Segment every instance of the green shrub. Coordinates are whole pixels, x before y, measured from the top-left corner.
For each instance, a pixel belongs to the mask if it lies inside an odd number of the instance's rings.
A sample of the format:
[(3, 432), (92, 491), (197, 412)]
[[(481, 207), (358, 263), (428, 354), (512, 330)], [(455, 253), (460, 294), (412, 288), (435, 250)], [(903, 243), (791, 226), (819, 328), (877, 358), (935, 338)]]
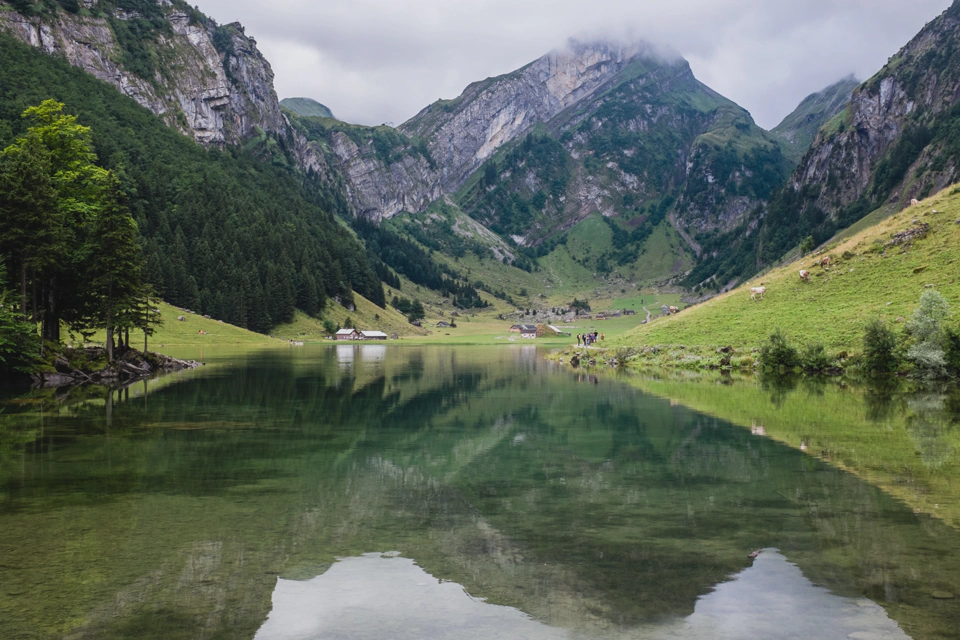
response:
[(322, 323), (325, 331), (329, 334), (335, 334), (338, 330), (337, 325), (330, 319), (324, 319)]
[(896, 352), (897, 340), (894, 331), (885, 323), (879, 319), (874, 319), (866, 325), (864, 337), (864, 351), (863, 368), (868, 374), (878, 376), (889, 375), (896, 371), (900, 363)]
[(944, 332), (944, 345), (945, 363), (948, 374), (954, 377), (960, 377), (960, 332), (952, 329), (946, 329)]
[(799, 354), (796, 348), (790, 345), (786, 337), (780, 329), (776, 329), (770, 336), (767, 343), (762, 346), (759, 356), (760, 363), (764, 369), (794, 369), (800, 366), (801, 362)]
[(921, 296), (919, 305), (907, 325), (907, 331), (914, 342), (907, 351), (907, 358), (916, 368), (916, 373), (921, 376), (931, 378), (945, 377), (947, 370), (947, 363), (944, 348), (944, 338), (943, 321), (949, 316), (949, 304), (940, 293), (932, 289), (926, 289)]
[(829, 357), (823, 344), (821, 343), (814, 343), (806, 346), (801, 355), (801, 365), (806, 372), (813, 373), (821, 373), (825, 372), (833, 366), (833, 360)]

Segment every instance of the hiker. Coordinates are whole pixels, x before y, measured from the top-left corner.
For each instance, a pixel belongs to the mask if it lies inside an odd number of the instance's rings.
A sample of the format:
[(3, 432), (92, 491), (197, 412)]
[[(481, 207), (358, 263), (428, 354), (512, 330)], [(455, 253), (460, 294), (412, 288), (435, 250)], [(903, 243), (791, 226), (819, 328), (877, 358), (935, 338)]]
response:
[(576, 337), (577, 337), (577, 341), (578, 347), (581, 346), (581, 334), (578, 333)]

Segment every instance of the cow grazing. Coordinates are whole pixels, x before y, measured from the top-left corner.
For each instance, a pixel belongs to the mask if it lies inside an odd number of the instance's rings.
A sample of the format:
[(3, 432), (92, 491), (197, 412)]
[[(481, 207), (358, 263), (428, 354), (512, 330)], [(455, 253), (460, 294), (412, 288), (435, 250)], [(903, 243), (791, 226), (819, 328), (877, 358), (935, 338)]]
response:
[(912, 199), (910, 204), (912, 205), (910, 206), (916, 206), (920, 204), (919, 200), (916, 199)]
[(679, 312), (679, 308), (674, 306), (669, 306), (669, 311), (670, 315), (673, 315), (678, 313)]
[(819, 263), (821, 267), (827, 267), (831, 266), (832, 262), (831, 257), (829, 256), (824, 256), (820, 259)]
[(759, 287), (755, 287), (751, 288), (751, 300), (757, 300), (759, 295), (759, 299), (762, 300), (764, 295), (766, 291), (766, 286), (761, 286)]
[(799, 276), (802, 281), (809, 282), (810, 280), (810, 272), (804, 269), (799, 270)]

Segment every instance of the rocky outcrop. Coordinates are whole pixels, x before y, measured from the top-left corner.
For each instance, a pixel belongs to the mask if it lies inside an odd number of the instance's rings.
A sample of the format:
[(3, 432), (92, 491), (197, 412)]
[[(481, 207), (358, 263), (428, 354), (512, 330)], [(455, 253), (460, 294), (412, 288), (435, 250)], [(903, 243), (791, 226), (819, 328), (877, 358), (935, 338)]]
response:
[(443, 195), (438, 174), (423, 157), (412, 154), (403, 154), (397, 161), (385, 162), (378, 157), (372, 143), (360, 146), (344, 133), (338, 131), (331, 134), (330, 143), (334, 154), (346, 178), (346, 191), (355, 213), (376, 220), (392, 217), (402, 211), (420, 212)]
[(118, 349), (113, 363), (106, 363), (106, 350), (100, 346), (81, 349), (68, 349), (53, 362), (54, 371), (39, 373), (32, 375), (34, 388), (49, 388), (88, 384), (96, 384), (109, 386), (122, 385), (160, 373), (181, 371), (200, 367), (203, 364), (195, 361), (185, 361), (161, 354), (149, 352), (143, 354), (133, 349), (125, 348)]
[[(930, 23), (875, 76), (857, 88), (846, 111), (822, 129), (789, 183), (795, 190), (816, 189), (815, 205), (831, 215), (862, 197), (884, 197), (907, 204), (910, 198), (944, 187), (958, 178), (956, 158), (946, 157), (936, 163), (944, 148), (934, 140), (933, 129), (954, 107), (960, 99), (960, 4), (956, 3)], [(878, 173), (886, 160), (888, 165), (878, 178)]]
[[(47, 15), (26, 17), (13, 10), (5, 0), (0, 0), (7, 10), (0, 12), (0, 30), (50, 54), (62, 56), (71, 64), (112, 85), (163, 119), (168, 124), (206, 145), (236, 144), (250, 136), (257, 128), (276, 133), (285, 132), (286, 125), (273, 86), (273, 74), (269, 65), (257, 49), (255, 41), (245, 35), (241, 26), (236, 24), (219, 27), (213, 21), (174, 5), (168, 0), (156, 0), (169, 24), (150, 44), (162, 66), (152, 77), (141, 77), (123, 65), (124, 53), (110, 22), (135, 19), (135, 14), (105, 6), (95, 0), (87, 3), (92, 15), (80, 15), (62, 11)], [(214, 36), (219, 30), (220, 51), (214, 44)]]

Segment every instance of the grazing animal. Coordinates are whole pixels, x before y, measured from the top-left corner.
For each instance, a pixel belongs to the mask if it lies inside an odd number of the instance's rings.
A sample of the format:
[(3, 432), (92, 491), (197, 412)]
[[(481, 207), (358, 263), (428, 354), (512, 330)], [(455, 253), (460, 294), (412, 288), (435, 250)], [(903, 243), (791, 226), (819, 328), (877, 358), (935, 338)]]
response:
[(669, 312), (672, 316), (673, 315), (679, 312), (679, 308), (674, 306), (670, 306), (669, 308)]
[(759, 287), (755, 287), (751, 288), (751, 300), (757, 300), (758, 295), (761, 301), (766, 291), (766, 286), (761, 286)]
[(916, 206), (920, 204), (919, 200), (916, 199), (912, 199), (910, 204), (912, 205), (910, 206)]
[(799, 270), (799, 276), (802, 281), (809, 282), (810, 280), (810, 272), (804, 269)]
[(821, 267), (827, 267), (831, 266), (832, 261), (830, 256), (824, 256), (820, 259), (819, 263)]

